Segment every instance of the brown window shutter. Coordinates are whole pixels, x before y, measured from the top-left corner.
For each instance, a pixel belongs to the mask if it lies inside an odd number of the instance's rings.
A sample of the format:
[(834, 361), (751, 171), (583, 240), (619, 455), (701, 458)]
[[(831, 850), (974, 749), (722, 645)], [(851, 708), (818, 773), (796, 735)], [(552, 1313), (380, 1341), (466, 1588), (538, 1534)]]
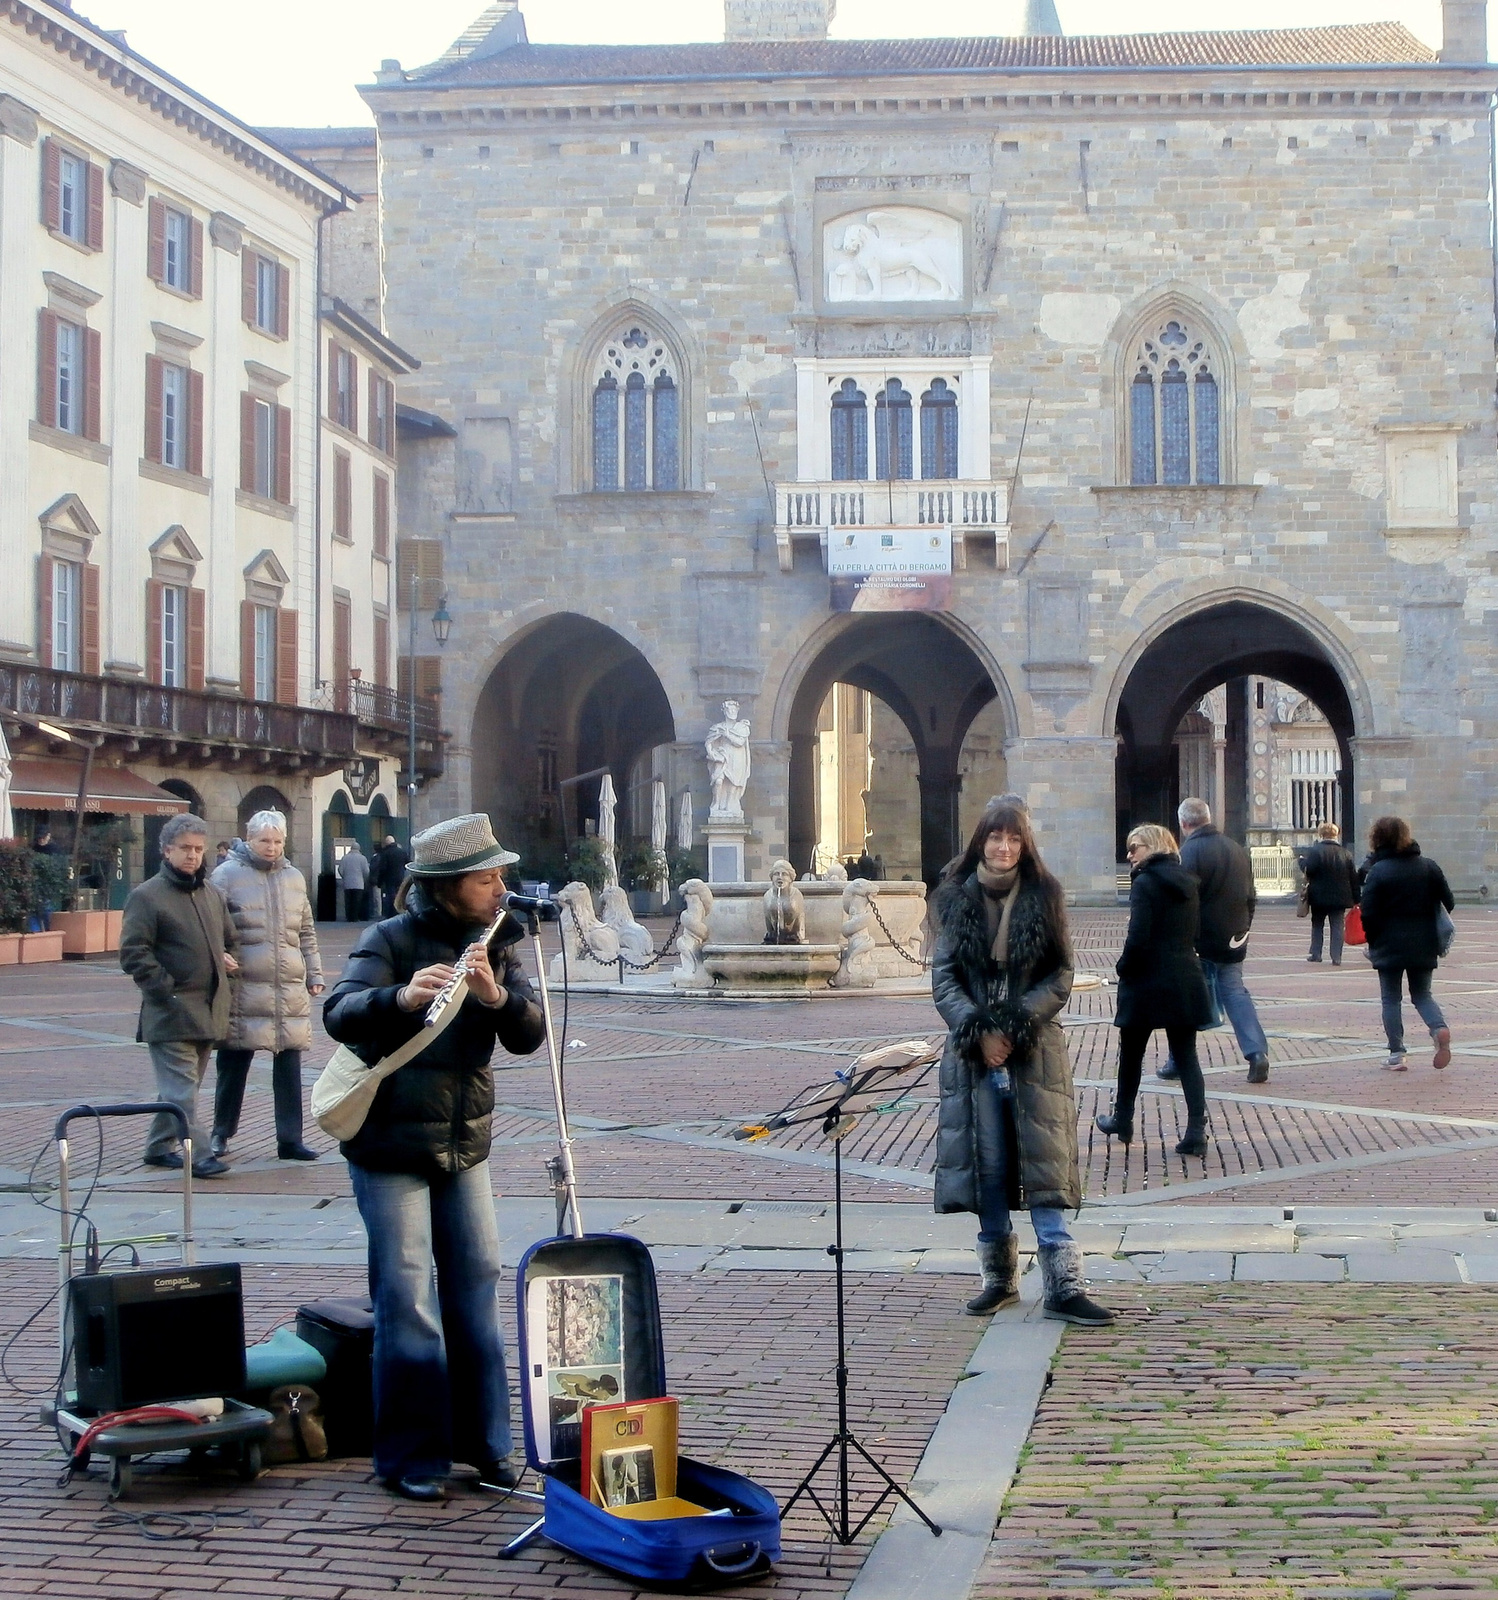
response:
[(148, 276), (154, 283), (161, 284), (165, 277), (165, 255), (166, 207), (161, 200), (152, 197), (148, 204)]
[(203, 473), (204, 391), (204, 376), (200, 371), (188, 370), (187, 448), (187, 471), (200, 478)]
[(51, 670), (53, 663), (53, 618), (54, 558), (44, 554), (38, 558), (37, 571), (38, 653), (40, 667)]
[(274, 332), (278, 338), (287, 339), (289, 331), (290, 294), (290, 271), (283, 265), (276, 265), (276, 325)]
[(275, 412), (276, 457), (274, 479), (275, 492), (273, 497), (283, 504), (291, 505), (292, 501), (291, 474), (291, 412), (289, 408), (277, 406)]
[(338, 396), (340, 347), (335, 341), (328, 341), (328, 364), (327, 417), (335, 422), (339, 420)]
[(89, 250), (102, 251), (104, 240), (104, 173), (102, 167), (94, 163), (87, 163), (87, 243)]
[(397, 568), (398, 604), (403, 608), (410, 606), (413, 570), (418, 585), (417, 605), (421, 610), (435, 604), (442, 588), (444, 568), (442, 542), (435, 539), (402, 539), (397, 541)]
[(241, 462), (240, 489), (250, 494), (256, 491), (255, 396), (245, 391), (241, 397)]
[(151, 684), (161, 684), (163, 680), (163, 621), (162, 617), (164, 584), (158, 579), (147, 579), (146, 588), (147, 655), (147, 678)]
[(253, 251), (245, 247), (242, 251), (242, 270), (241, 279), (242, 301), (242, 320), (253, 327), (257, 324), (257, 271), (258, 255)]
[(187, 291), (195, 300), (203, 297), (204, 230), (202, 223), (196, 219), (191, 219), (189, 223), (190, 249), (190, 277)]
[(84, 438), (98, 442), (101, 438), (102, 346), (101, 334), (97, 329), (85, 328), (84, 332), (84, 375), (85, 383), (83, 429)]
[(275, 674), (275, 698), (279, 704), (296, 704), (298, 683), (298, 615), (296, 611), (282, 608), (277, 610), (277, 636)]
[(54, 232), (61, 229), (61, 193), (60, 170), (61, 151), (56, 142), (49, 138), (44, 141), (42, 156), (42, 220), (45, 227)]
[(147, 460), (157, 463), (162, 462), (164, 443), (164, 363), (157, 357), (148, 355), (146, 359), (146, 394), (144, 454)]
[(343, 540), (352, 540), (352, 464), (350, 455), (343, 451), (335, 451), (335, 483), (334, 536)]
[(376, 614), (373, 619), (373, 648), (374, 652), (373, 673), (373, 682), (379, 686), (389, 686), (389, 620), (387, 616)]
[(441, 695), (441, 659), (435, 656), (417, 657), (417, 699), (439, 700)]
[(383, 449), (383, 442), (380, 436), (378, 394), (379, 374), (371, 367), (368, 374), (368, 440), (376, 448)]
[(54, 313), (43, 309), (39, 316), (38, 355), (38, 385), (37, 420), (42, 426), (57, 427), (57, 329), (58, 319)]
[(352, 661), (352, 606), (349, 598), (335, 595), (333, 602), (333, 666), (334, 710), (346, 712), (349, 708), (349, 685)]
[(252, 600), (246, 599), (241, 601), (241, 694), (248, 699), (253, 699), (255, 690), (255, 604)]
[(349, 385), (348, 392), (348, 414), (345, 425), (351, 432), (358, 433), (359, 421), (358, 361), (354, 351), (349, 351), (347, 356)]
[(382, 406), (382, 417), (378, 447), (389, 457), (395, 457), (395, 396), (394, 383), (382, 378), (379, 382), (380, 395)]
[(187, 592), (188, 601), (187, 656), (187, 688), (201, 692), (205, 686), (206, 658), (206, 590), (191, 587)]
[(383, 473), (375, 472), (373, 477), (372, 549), (375, 556), (389, 559), (390, 489), (390, 481)]
[(82, 633), (80, 657), (81, 670), (84, 674), (98, 676), (101, 670), (100, 568), (93, 564), (83, 564), (81, 568), (82, 582)]

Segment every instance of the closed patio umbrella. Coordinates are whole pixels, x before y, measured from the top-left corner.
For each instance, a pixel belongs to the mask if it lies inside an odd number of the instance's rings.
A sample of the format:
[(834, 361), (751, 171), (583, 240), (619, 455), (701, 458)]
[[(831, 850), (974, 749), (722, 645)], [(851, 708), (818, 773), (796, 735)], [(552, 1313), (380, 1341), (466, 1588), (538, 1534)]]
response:
[(617, 884), (616, 843), (616, 817), (617, 797), (611, 775), (606, 772), (601, 781), (599, 800), (598, 836), (602, 842), (606, 856), (609, 884)]

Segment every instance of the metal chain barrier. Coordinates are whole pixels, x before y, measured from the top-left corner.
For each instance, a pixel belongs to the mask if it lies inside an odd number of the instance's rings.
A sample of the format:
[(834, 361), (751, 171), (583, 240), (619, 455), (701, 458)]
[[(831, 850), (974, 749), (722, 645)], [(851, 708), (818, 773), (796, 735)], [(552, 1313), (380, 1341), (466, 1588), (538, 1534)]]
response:
[(876, 896), (870, 896), (868, 902), (872, 914), (879, 927), (884, 933), (892, 949), (908, 962), (924, 970), (929, 970), (933, 963), (923, 957), (913, 955), (901, 946), (879, 912)]
[[(666, 958), (674, 954), (684, 912), (678, 914), (665, 942), (647, 962), (637, 963), (621, 953), (611, 965), (618, 964), (621, 969), (627, 968), (634, 971), (643, 972), (651, 970)], [(581, 946), (586, 951), (586, 939), (583, 928), (575, 910), (569, 906), (568, 913)]]

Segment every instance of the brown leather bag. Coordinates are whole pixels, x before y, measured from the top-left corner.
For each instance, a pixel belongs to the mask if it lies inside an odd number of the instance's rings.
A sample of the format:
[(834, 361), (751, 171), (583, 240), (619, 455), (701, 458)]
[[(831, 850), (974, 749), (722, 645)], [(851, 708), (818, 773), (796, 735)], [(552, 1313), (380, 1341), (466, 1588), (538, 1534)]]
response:
[(263, 1461), (268, 1465), (326, 1460), (328, 1456), (328, 1444), (318, 1394), (305, 1385), (289, 1384), (276, 1389), (269, 1395), (269, 1407), (274, 1420), (262, 1448)]

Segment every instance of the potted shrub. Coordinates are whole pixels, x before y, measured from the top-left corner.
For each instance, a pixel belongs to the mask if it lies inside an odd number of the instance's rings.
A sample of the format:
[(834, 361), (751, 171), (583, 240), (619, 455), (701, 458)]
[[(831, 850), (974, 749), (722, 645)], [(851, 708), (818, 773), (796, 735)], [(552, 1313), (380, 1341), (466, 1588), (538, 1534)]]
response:
[(593, 835), (575, 840), (569, 852), (569, 869), (571, 880), (580, 881), (595, 893), (600, 892), (609, 882), (605, 848), (602, 842)]
[(33, 851), (29, 913), (20, 942), (19, 960), (24, 963), (61, 961), (66, 934), (60, 929), (53, 931), (51, 919), (73, 903), (69, 860), (63, 855)]
[(34, 886), (34, 853), (29, 845), (15, 839), (2, 839), (0, 843), (0, 965), (14, 964), (20, 960), (20, 940), (30, 918)]

